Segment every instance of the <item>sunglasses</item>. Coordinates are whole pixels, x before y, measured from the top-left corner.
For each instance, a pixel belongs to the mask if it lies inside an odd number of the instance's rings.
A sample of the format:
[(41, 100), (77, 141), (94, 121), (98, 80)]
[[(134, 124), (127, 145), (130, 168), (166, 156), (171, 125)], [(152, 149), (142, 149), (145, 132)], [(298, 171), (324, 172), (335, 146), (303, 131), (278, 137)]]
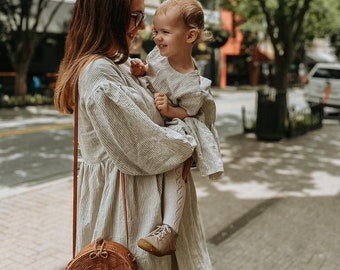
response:
[(145, 13), (140, 11), (135, 11), (137, 12), (132, 12), (131, 15), (131, 17), (135, 19), (135, 27), (139, 27), (143, 21), (145, 17)]

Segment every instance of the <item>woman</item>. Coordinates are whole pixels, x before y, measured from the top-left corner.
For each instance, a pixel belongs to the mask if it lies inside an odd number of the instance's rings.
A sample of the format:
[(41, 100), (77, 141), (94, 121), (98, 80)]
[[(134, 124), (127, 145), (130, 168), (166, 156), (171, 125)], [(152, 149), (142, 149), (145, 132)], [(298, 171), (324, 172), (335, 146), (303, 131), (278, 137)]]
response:
[[(176, 265), (170, 256), (160, 257), (153, 256), (137, 247), (136, 241), (162, 222), (162, 197), (163, 173), (176, 167), (187, 160), (192, 154), (195, 144), (191, 136), (184, 136), (165, 127), (161, 116), (155, 107), (152, 94), (141, 87), (137, 79), (131, 75), (128, 58), (130, 46), (138, 31), (144, 28), (144, 0), (77, 0), (74, 11), (65, 46), (65, 56), (60, 67), (55, 96), (55, 106), (61, 113), (72, 113), (74, 109), (76, 90), (79, 94), (79, 145), (83, 160), (80, 166), (78, 193), (77, 251), (99, 237), (124, 244), (136, 256), (138, 269), (151, 270), (166, 270), (175, 269)], [(179, 269), (187, 270), (194, 269), (212, 269), (198, 213), (195, 189), (190, 173), (188, 178), (186, 203), (180, 228), (181, 235), (177, 241), (176, 261)], [(125, 174), (129, 236), (128, 246), (125, 240), (125, 229), (123, 204), (121, 196), (121, 172)]]

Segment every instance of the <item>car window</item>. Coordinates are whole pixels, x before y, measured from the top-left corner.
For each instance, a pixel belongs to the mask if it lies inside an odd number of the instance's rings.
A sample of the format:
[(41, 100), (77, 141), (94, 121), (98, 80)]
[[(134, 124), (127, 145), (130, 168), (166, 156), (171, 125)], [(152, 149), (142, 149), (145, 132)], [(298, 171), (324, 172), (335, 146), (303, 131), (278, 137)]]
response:
[(315, 73), (314, 73), (312, 77), (317, 78), (337, 79), (340, 79), (340, 70), (325, 68), (321, 68), (317, 69)]

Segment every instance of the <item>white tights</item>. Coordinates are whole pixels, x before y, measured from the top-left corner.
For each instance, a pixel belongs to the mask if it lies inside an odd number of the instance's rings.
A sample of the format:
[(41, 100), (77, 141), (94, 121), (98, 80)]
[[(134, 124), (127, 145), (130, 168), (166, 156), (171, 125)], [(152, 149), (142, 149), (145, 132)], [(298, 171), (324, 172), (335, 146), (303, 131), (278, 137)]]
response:
[(165, 178), (164, 185), (164, 213), (163, 224), (166, 224), (172, 227), (174, 231), (178, 233), (180, 221), (182, 216), (186, 194), (186, 188), (185, 183), (182, 177), (183, 165), (181, 165), (174, 170), (169, 171), (164, 174)]

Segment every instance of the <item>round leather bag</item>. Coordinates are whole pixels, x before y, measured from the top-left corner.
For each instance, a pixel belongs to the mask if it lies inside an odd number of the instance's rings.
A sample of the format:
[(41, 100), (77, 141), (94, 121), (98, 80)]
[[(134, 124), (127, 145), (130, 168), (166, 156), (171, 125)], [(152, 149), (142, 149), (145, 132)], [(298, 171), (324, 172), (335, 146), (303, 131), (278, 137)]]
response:
[(118, 243), (104, 240), (100, 238), (94, 242), (83, 248), (67, 266), (66, 270), (137, 270), (137, 266), (135, 258), (128, 249), (124, 246)]

